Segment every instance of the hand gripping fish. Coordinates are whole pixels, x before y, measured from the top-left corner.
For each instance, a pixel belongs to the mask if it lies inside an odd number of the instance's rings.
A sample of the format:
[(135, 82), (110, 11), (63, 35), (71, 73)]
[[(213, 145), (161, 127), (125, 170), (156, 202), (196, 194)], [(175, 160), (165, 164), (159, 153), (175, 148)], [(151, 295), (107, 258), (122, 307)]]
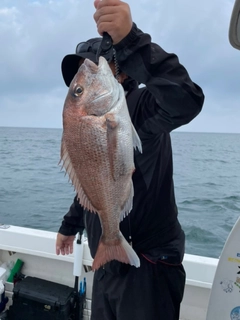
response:
[(133, 147), (142, 152), (141, 142), (132, 124), (129, 114), (123, 88), (114, 77), (106, 59), (100, 56), (98, 66), (87, 58), (81, 66), (70, 85), (63, 109), (63, 131), (61, 147), (61, 162), (78, 195), (79, 202), (87, 210), (98, 214), (101, 223), (102, 233), (92, 267), (94, 271), (106, 263), (114, 259), (138, 267), (140, 263), (138, 256), (123, 236), (119, 229), (119, 222), (132, 210), (132, 202), (134, 193), (132, 179), (132, 175), (135, 169), (133, 159)]

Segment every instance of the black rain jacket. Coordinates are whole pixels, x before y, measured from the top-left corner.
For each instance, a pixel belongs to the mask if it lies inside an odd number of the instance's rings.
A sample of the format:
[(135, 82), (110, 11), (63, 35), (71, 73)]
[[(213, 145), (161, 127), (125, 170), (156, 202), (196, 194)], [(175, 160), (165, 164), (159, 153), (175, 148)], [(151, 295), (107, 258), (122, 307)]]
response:
[[(118, 64), (121, 70), (133, 80), (127, 82), (128, 92), (126, 97), (131, 119), (142, 142), (143, 154), (136, 151), (134, 157), (136, 170), (133, 175), (134, 192), (133, 207), (132, 211), (120, 224), (120, 230), (128, 241), (132, 240), (132, 246), (136, 252), (155, 262), (159, 260), (172, 264), (178, 264), (182, 262), (184, 251), (184, 234), (177, 218), (178, 212), (175, 201), (173, 177), (173, 165), (170, 132), (175, 129), (190, 122), (201, 110), (204, 100), (204, 96), (200, 87), (192, 82), (186, 70), (180, 63), (176, 55), (167, 53), (159, 46), (151, 41), (151, 37), (139, 30), (134, 23), (131, 32), (120, 43), (115, 46)], [(59, 231), (63, 235), (74, 235), (79, 231), (86, 227), (91, 254), (94, 259), (101, 233), (101, 225), (97, 214), (85, 212), (75, 197), (74, 201), (64, 219)], [(135, 83), (142, 83), (144, 87), (138, 88)]]

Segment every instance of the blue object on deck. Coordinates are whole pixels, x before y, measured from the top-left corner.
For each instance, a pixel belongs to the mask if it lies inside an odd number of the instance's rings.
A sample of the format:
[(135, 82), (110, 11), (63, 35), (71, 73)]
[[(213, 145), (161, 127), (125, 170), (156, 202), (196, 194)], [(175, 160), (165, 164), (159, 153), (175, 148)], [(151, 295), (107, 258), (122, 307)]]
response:
[(4, 311), (4, 310), (9, 299), (6, 297), (5, 298), (5, 293), (4, 291), (1, 295), (0, 308), (0, 312)]

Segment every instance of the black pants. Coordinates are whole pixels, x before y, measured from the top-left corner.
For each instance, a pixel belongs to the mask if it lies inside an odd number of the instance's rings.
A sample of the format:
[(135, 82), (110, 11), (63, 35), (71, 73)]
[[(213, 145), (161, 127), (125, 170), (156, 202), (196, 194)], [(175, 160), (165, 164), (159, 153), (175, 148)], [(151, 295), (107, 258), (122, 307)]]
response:
[(101, 268), (95, 272), (93, 285), (92, 308), (92, 313), (91, 320), (179, 320), (180, 303), (183, 297), (185, 282), (185, 272), (183, 266), (171, 266), (160, 263), (154, 264), (141, 257), (141, 264), (140, 268), (131, 267), (125, 264), (121, 264), (116, 261), (106, 265), (105, 269)]

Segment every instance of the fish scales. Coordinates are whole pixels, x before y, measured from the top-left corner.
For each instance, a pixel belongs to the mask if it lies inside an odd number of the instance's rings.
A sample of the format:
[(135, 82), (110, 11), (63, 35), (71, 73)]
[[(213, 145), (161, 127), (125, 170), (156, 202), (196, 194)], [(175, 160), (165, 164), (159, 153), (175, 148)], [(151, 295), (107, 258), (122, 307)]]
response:
[(63, 114), (63, 131), (61, 149), (61, 161), (77, 193), (80, 204), (87, 210), (98, 214), (101, 223), (102, 233), (93, 263), (94, 270), (112, 260), (117, 260), (124, 263), (128, 263), (137, 267), (140, 265), (138, 256), (120, 232), (119, 223), (132, 209), (133, 192), (132, 175), (135, 169), (133, 159), (133, 147), (138, 148), (141, 152), (141, 142), (131, 122), (126, 102), (124, 91), (122, 87), (113, 76), (110, 67), (104, 58), (100, 56), (98, 66), (86, 58), (71, 83), (64, 105)]

